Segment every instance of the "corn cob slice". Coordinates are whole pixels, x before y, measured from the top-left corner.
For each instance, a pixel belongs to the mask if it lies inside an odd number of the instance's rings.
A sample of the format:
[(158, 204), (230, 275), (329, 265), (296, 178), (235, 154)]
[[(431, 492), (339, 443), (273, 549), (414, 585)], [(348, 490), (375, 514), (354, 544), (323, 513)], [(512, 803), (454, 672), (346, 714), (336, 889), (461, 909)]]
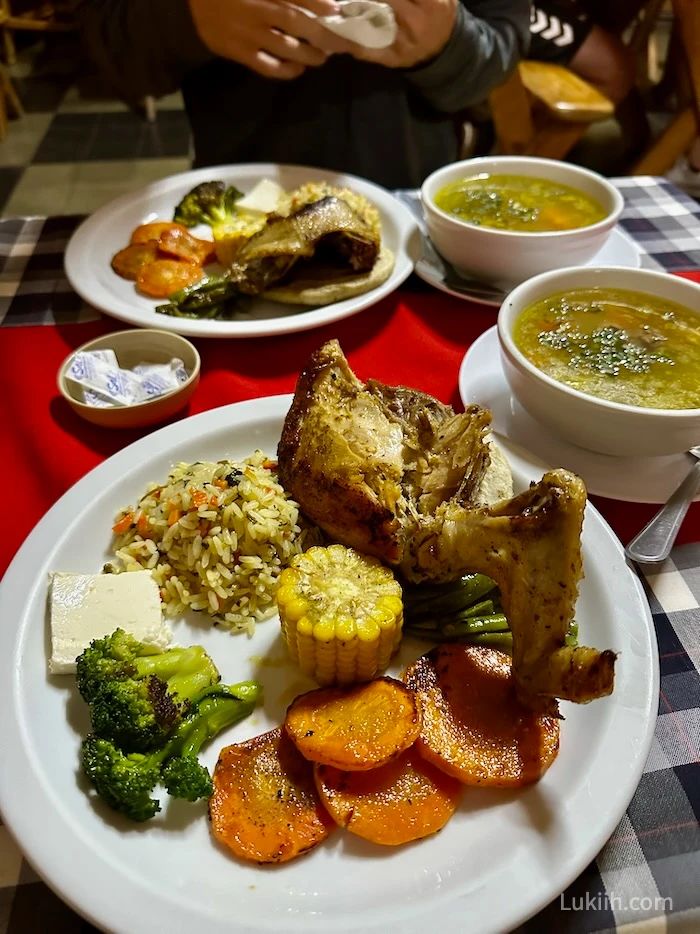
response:
[(294, 557), (291, 564), (280, 576), (277, 600), (283, 635), (291, 655), (302, 671), (316, 680), (320, 685), (347, 684), (369, 680), (385, 670), (399, 645), (403, 620), (402, 590), (392, 573), (376, 559), (334, 543), (327, 547), (312, 547), (303, 554)]

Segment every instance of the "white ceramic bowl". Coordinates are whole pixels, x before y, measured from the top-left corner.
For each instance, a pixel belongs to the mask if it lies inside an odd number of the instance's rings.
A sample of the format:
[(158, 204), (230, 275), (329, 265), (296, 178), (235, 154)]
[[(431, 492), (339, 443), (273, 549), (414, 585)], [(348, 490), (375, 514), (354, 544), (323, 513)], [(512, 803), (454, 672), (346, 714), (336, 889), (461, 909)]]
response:
[(683, 452), (700, 442), (700, 409), (657, 409), (638, 407), (607, 401), (569, 387), (551, 378), (529, 362), (516, 346), (512, 336), (514, 324), (522, 311), (536, 301), (571, 289), (597, 287), (609, 287), (645, 293), (676, 302), (696, 312), (700, 328), (700, 285), (669, 274), (625, 267), (577, 267), (541, 274), (521, 284), (510, 293), (501, 307), (498, 318), (498, 335), (504, 371), (513, 395), (532, 416), (568, 441), (587, 449), (605, 454), (625, 456), (659, 456)]
[[(606, 178), (585, 168), (558, 161), (531, 157), (493, 156), (457, 162), (436, 170), (423, 182), (421, 196), (428, 232), (437, 250), (460, 272), (509, 288), (530, 277), (549, 270), (584, 264), (601, 249), (620, 217), (624, 204), (623, 196)], [(606, 217), (598, 223), (582, 228), (550, 232), (514, 232), (470, 224), (438, 208), (434, 202), (435, 196), (446, 184), (482, 173), (525, 175), (560, 182), (596, 198), (606, 210)]]
[[(166, 420), (184, 408), (199, 384), (201, 363), (199, 353), (192, 343), (180, 335), (157, 329), (134, 328), (129, 330), (109, 333), (80, 346), (65, 359), (58, 372), (57, 382), (60, 392), (75, 412), (89, 422), (107, 428), (131, 428), (147, 426)], [(173, 358), (181, 358), (188, 375), (187, 380), (170, 392), (149, 401), (127, 406), (95, 407), (87, 404), (79, 398), (74, 384), (65, 378), (76, 352), (112, 348), (121, 367), (130, 368), (141, 362), (166, 363)]]

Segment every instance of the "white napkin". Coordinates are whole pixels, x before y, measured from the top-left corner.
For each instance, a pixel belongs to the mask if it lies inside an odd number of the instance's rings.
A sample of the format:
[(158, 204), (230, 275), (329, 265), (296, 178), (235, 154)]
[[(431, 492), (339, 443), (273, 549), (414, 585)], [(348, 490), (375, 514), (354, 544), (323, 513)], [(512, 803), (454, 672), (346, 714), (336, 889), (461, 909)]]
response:
[(380, 49), (390, 47), (396, 39), (397, 26), (393, 10), (389, 5), (378, 0), (340, 0), (341, 14), (318, 17), (319, 21), (329, 30), (351, 41), (370, 49)]

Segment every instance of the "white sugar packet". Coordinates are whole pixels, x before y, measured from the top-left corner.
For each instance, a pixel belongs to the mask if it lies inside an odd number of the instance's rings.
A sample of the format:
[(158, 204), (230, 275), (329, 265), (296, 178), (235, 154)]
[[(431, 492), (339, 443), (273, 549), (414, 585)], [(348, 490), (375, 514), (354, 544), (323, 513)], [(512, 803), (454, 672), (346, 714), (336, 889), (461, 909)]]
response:
[(75, 353), (65, 379), (81, 387), (83, 402), (97, 407), (133, 405), (151, 400), (174, 390), (188, 378), (183, 362), (176, 357), (166, 364), (141, 363), (132, 369), (121, 368), (113, 351), (109, 349), (101, 351), (91, 351)]
[[(339, 0), (340, 13), (316, 18), (329, 30), (368, 49), (382, 49), (391, 46), (395, 41), (397, 33), (397, 25), (393, 9), (389, 4), (375, 0)], [(302, 11), (313, 16), (308, 10)]]

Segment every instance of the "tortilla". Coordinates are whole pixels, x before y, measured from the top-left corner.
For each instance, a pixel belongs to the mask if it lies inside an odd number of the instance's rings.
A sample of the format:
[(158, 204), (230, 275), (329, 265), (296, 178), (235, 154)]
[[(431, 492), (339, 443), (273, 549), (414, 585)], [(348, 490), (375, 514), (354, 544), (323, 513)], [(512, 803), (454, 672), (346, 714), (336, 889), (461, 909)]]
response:
[(375, 288), (387, 280), (393, 271), (395, 263), (395, 256), (386, 246), (382, 246), (372, 269), (367, 273), (347, 275), (327, 266), (307, 266), (298, 273), (298, 279), (293, 273), (289, 280), (263, 293), (262, 297), (284, 303), (310, 305), (326, 305), (365, 293)]

